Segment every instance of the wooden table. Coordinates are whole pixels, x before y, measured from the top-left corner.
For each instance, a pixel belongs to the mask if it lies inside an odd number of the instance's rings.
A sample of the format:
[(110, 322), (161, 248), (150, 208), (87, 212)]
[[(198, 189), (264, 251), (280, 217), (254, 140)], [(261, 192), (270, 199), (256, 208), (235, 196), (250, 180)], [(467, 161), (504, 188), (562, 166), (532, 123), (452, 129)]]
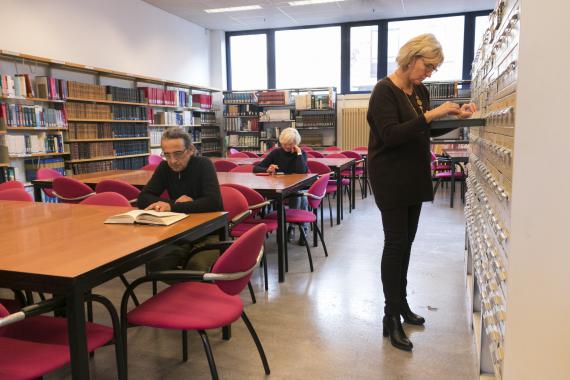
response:
[(112, 225), (103, 223), (109, 216), (127, 211), (125, 207), (108, 207), (66, 204), (1, 201), (0, 208), (3, 224), (0, 234), (0, 240), (3, 246), (0, 256), (0, 286), (10, 288), (50, 293), (65, 296), (72, 372), (73, 379), (89, 379), (89, 368), (85, 329), (84, 301), (86, 292), (101, 284), (153, 259), (159, 255), (160, 248), (182, 238), (194, 240), (218, 230), (227, 230), (226, 214), (222, 212), (195, 214), (168, 227), (160, 227), (144, 225)]
[(451, 163), (452, 163), (451, 168), (452, 166), (451, 181), (450, 208), (453, 208), (454, 203), (455, 183), (455, 165), (462, 163), (467, 163), (469, 159), (469, 154), (467, 149), (447, 149), (443, 150), (444, 157), (445, 156), (450, 159)]
[[(284, 258), (285, 238), (285, 223), (283, 205), (283, 200), (289, 195), (301, 189), (309, 187), (318, 177), (314, 174), (300, 174), (265, 176), (257, 176), (251, 173), (217, 173), (218, 180), (220, 184), (229, 183), (245, 185), (257, 191), (266, 197), (275, 200), (278, 213), (278, 228), (277, 232), (278, 260), (279, 282), (283, 282), (285, 274)], [(71, 178), (79, 180), (92, 187), (101, 181), (107, 179), (121, 180), (139, 188), (143, 187), (153, 175), (153, 171), (139, 170), (114, 170), (101, 172), (71, 176)], [(41, 202), (41, 188), (51, 188), (51, 179), (33, 180), (34, 192), (36, 201)]]
[(354, 158), (315, 158), (309, 157), (308, 160), (320, 162), (326, 165), (335, 173), (337, 188), (337, 225), (340, 224), (343, 208), (343, 202), (342, 179), (341, 172), (351, 167), (351, 204), (349, 204), (349, 210), (355, 209), (355, 176), (356, 162)]

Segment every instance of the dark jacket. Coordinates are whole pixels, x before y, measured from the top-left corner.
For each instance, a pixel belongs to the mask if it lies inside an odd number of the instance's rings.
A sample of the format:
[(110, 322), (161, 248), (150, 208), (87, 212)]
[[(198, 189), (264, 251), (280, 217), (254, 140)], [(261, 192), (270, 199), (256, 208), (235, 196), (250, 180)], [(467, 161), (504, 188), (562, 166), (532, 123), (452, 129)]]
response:
[(290, 153), (281, 148), (279, 148), (271, 151), (263, 160), (263, 161), (253, 168), (253, 173), (265, 172), (270, 165), (273, 164), (278, 166), (278, 172), (282, 172), (285, 174), (302, 174), (307, 173), (308, 170), (306, 153), (304, 151), (300, 156), (295, 152)]
[(381, 210), (412, 205), (433, 200), (433, 194), (430, 167), (430, 136), (438, 136), (447, 133), (448, 129), (431, 131), (423, 113), (429, 109), (429, 90), (422, 84), (413, 87), (414, 91), (419, 97), (424, 108), (423, 112), (418, 106), (414, 94), (410, 98), (388, 78), (384, 78), (377, 83), (372, 92), (368, 109), (367, 118), (370, 128), (368, 165), (370, 181), (377, 205)]
[[(213, 164), (208, 158), (202, 157), (192, 156), (189, 161), (187, 167), (179, 173), (172, 170), (166, 161), (160, 163), (149, 182), (144, 187), (138, 198), (138, 206), (142, 209), (157, 201), (165, 201), (170, 203), (172, 211), (186, 213), (195, 213), (204, 212), (223, 211), (223, 205), (217, 175)], [(174, 203), (181, 195), (186, 195), (192, 198), (194, 201)], [(166, 190), (169, 195), (169, 200), (161, 199), (160, 196)]]

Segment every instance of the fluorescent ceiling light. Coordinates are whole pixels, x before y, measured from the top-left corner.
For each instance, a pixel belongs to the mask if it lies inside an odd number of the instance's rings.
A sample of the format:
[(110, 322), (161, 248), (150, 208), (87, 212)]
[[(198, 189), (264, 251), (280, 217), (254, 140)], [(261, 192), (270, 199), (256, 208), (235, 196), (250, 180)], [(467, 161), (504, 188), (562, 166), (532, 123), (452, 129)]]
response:
[(241, 11), (252, 10), (261, 9), (263, 8), (259, 5), (250, 5), (246, 6), (242, 6), (232, 7), (223, 8), (205, 9), (204, 11), (207, 13), (213, 13), (232, 12)]
[(299, 6), (306, 5), (321, 4), (325, 3), (340, 2), (345, 0), (303, 0), (301, 1), (292, 1), (288, 2), (290, 6)]

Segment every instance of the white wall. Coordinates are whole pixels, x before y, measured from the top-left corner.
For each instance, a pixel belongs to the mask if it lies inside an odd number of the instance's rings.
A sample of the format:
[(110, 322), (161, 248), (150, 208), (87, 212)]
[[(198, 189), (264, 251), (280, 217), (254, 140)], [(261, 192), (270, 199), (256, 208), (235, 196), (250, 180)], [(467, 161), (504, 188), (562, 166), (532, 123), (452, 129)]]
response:
[(30, 54), (82, 64), (199, 85), (210, 86), (209, 57), (210, 40), (206, 29), (167, 13), (140, 0), (3, 0), (0, 5), (1, 18), (0, 49)]
[(570, 375), (570, 267), (570, 176), (567, 169), (570, 135), (567, 117), (569, 80), (567, 67), (570, 57), (564, 25), (568, 23), (567, 16), (570, 12), (570, 3), (560, 1), (553, 7), (534, 1), (522, 1), (516, 124), (515, 131), (515, 155), (513, 181), (511, 245), (509, 263), (508, 307), (506, 324), (504, 380), (544, 379), (568, 379)]
[(209, 30), (210, 44), (209, 50), (210, 52), (209, 58), (210, 66), (210, 80), (211, 86), (220, 89), (227, 89), (226, 70), (226, 55), (225, 32), (220, 30)]

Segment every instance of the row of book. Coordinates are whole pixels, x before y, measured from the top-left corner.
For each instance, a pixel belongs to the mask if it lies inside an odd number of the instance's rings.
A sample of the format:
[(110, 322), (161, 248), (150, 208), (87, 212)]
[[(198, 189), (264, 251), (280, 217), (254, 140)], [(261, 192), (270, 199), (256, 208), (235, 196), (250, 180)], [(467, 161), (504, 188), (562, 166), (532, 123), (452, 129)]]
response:
[(155, 124), (168, 125), (186, 125), (184, 126), (194, 125), (195, 119), (191, 111), (185, 111), (179, 112), (168, 111), (164, 112), (153, 112), (153, 118), (148, 120), (153, 120)]
[(65, 109), (68, 119), (86, 119), (105, 120), (109, 120), (113, 118), (111, 107), (110, 105), (96, 104), (70, 103), (65, 103)]
[(113, 169), (118, 170), (136, 170), (140, 169), (147, 164), (148, 157), (132, 157), (128, 158), (122, 159), (117, 159), (113, 161)]
[(255, 135), (234, 135), (236, 134), (227, 136), (228, 140), (228, 146), (233, 147), (255, 147), (259, 146), (259, 137)]
[(39, 133), (41, 134), (33, 133), (35, 134), (13, 135), (6, 135), (5, 140), (10, 156), (24, 156), (32, 154), (59, 153), (63, 153), (63, 139), (61, 134), (51, 134)]
[(33, 97), (35, 94), (28, 74), (17, 74), (13, 77), (10, 75), (2, 74), (0, 84), (0, 95), (7, 97)]
[(219, 138), (219, 134), (217, 130), (206, 128), (207, 129), (202, 129), (201, 137), (204, 138)]
[(114, 156), (114, 151), (113, 142), (82, 142), (80, 143), (70, 143), (70, 152), (72, 160), (83, 159), (87, 159), (101, 157), (110, 157)]
[(146, 125), (122, 123), (121, 124), (101, 123), (102, 124), (84, 123), (73, 122), (69, 124), (68, 133), (68, 139), (72, 140), (77, 139), (93, 139), (116, 138), (143, 137), (148, 137)]
[(24, 160), (25, 176), (27, 182), (37, 179), (37, 171), (42, 168), (48, 168), (54, 170), (58, 172), (62, 175), (65, 175), (65, 165), (63, 157), (49, 157), (45, 158), (41, 158), (30, 160)]
[(249, 104), (231, 104), (226, 106), (226, 108), (224, 112), (224, 116), (258, 116), (258, 111), (257, 107)]
[(145, 97), (144, 88), (125, 88), (113, 86), (106, 86), (107, 101), (108, 100), (125, 102), (138, 103), (145, 103)]
[(59, 109), (43, 107), (38, 105), (33, 106), (29, 106), (18, 104), (12, 104), (0, 103), (0, 127), (6, 126), (15, 127), (51, 128), (67, 128), (67, 120), (65, 111)]
[(334, 112), (326, 111), (314, 111), (301, 113), (296, 117), (296, 125), (298, 128), (309, 127), (334, 127), (336, 119), (336, 116)]
[(454, 98), (459, 97), (470, 97), (470, 91), (466, 85), (455, 82), (426, 82), (425, 84), (428, 90), (430, 95), (430, 99)]
[(191, 131), (192, 141), (196, 144), (201, 143), (202, 131), (199, 129), (194, 129)]
[(310, 92), (306, 94), (298, 94), (295, 98), (295, 107), (297, 110), (308, 109), (320, 109), (333, 108), (333, 94), (332, 89), (329, 89), (329, 94), (324, 94), (314, 95)]
[(216, 116), (215, 114), (210, 112), (211, 113), (201, 113), (200, 116), (200, 124), (216, 124)]
[(149, 128), (148, 131), (149, 131), (150, 143), (151, 146), (159, 146), (161, 143), (162, 134), (166, 130), (162, 128)]
[(226, 131), (259, 131), (259, 120), (252, 118), (247, 119), (235, 118), (229, 118), (225, 119), (225, 123)]
[(224, 104), (245, 103), (257, 103), (258, 99), (255, 92), (225, 92), (224, 95)]
[(219, 141), (215, 141), (202, 142), (200, 151), (202, 154), (206, 154), (215, 153), (220, 154), (221, 152), (221, 145)]
[(0, 77), (0, 92), (1, 96), (7, 97), (24, 98), (36, 96), (40, 98), (55, 100), (64, 100), (67, 96), (67, 84), (65, 80), (60, 80), (53, 77), (43, 76), (39, 76), (35, 77), (35, 87), (29, 75), (30, 74), (17, 74), (13, 76), (6, 74), (2, 74)]
[(80, 163), (76, 163), (72, 164), (72, 168), (73, 174), (83, 174), (97, 172), (112, 170), (114, 169), (113, 164), (113, 160), (106, 160), (104, 161), (99, 161)]
[(114, 120), (136, 120), (138, 121), (147, 120), (147, 108), (145, 107), (122, 105), (112, 105), (112, 115)]
[(257, 93), (258, 101), (258, 105), (282, 105), (289, 104), (289, 91), (261, 91)]
[(68, 96), (72, 98), (77, 98), (95, 100), (107, 100), (107, 90), (105, 86), (101, 85), (84, 83), (80, 82), (72, 81), (67, 81), (68, 92)]
[(113, 141), (113, 147), (116, 156), (123, 156), (141, 154), (145, 154), (149, 152), (149, 146), (147, 140), (134, 140), (130, 141)]

